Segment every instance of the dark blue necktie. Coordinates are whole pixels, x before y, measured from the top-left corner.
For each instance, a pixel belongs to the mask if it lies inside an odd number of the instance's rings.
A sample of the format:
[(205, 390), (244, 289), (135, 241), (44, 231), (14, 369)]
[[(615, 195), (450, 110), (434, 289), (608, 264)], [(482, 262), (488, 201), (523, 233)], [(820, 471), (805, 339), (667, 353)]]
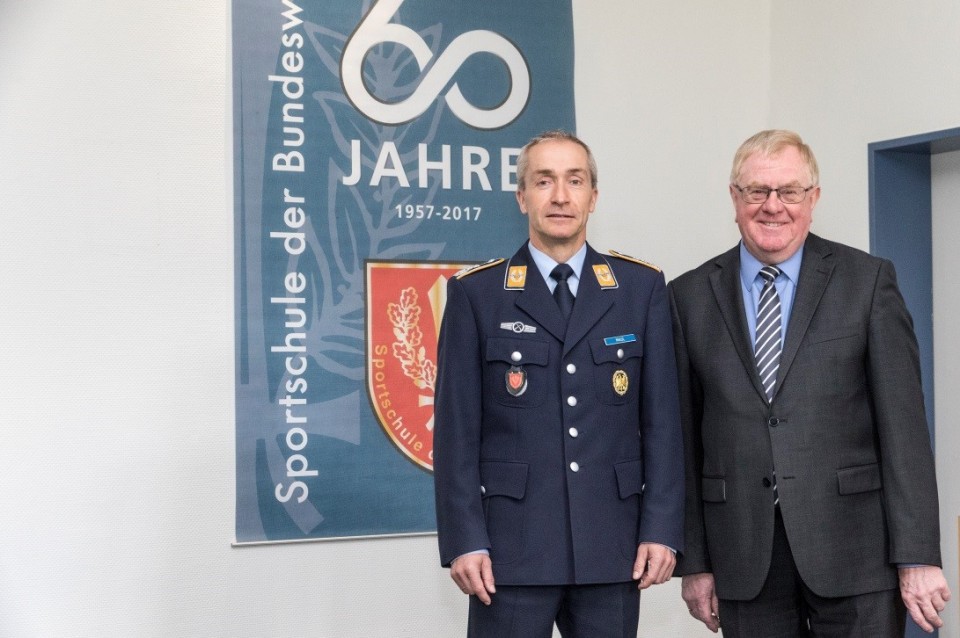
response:
[(552, 294), (558, 305), (565, 320), (569, 319), (574, 303), (574, 297), (571, 291), (567, 280), (573, 273), (573, 269), (568, 264), (562, 263), (553, 268), (550, 276), (558, 282)]

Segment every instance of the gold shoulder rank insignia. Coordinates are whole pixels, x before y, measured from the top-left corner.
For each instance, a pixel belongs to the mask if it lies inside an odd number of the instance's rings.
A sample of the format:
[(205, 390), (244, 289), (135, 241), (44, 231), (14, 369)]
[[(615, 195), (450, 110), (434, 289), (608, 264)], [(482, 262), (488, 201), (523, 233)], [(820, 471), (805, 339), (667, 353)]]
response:
[(661, 269), (657, 266), (653, 264), (631, 256), (612, 250), (607, 252), (611, 255), (618, 258), (645, 266), (654, 270), (661, 273)]
[(483, 263), (467, 267), (457, 272), (454, 276), (456, 279), (460, 279), (468, 275), (478, 272), (496, 265), (504, 261), (504, 258), (495, 258), (487, 261)]
[(613, 288), (617, 288), (618, 284), (614, 275), (608, 264), (604, 263), (605, 264), (596, 264), (592, 266), (598, 283), (602, 289)]
[(523, 290), (525, 286), (525, 282), (527, 270), (527, 266), (510, 266), (505, 277), (504, 290)]

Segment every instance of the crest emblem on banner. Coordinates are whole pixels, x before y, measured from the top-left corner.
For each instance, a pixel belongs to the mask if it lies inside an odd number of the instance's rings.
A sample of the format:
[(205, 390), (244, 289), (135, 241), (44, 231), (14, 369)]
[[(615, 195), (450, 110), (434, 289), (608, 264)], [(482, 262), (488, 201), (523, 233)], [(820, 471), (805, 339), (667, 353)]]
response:
[(412, 462), (428, 471), (433, 470), (433, 409), (436, 378), (437, 344), (446, 295), (446, 282), (466, 264), (368, 261), (366, 267), (367, 385), (370, 403), (384, 432), (398, 449)]

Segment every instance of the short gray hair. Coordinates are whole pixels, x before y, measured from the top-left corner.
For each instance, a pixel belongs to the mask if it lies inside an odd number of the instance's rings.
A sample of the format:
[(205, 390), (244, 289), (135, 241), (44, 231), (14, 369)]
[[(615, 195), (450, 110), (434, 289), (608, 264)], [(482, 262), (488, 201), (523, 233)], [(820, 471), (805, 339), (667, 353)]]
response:
[(579, 145), (586, 151), (592, 188), (596, 189), (598, 181), (598, 174), (597, 165), (591, 150), (588, 145), (575, 135), (563, 130), (555, 129), (546, 131), (534, 137), (523, 146), (517, 161), (517, 186), (520, 191), (524, 190), (527, 170), (529, 162), (528, 157), (529, 149), (542, 142), (549, 141), (570, 141)]

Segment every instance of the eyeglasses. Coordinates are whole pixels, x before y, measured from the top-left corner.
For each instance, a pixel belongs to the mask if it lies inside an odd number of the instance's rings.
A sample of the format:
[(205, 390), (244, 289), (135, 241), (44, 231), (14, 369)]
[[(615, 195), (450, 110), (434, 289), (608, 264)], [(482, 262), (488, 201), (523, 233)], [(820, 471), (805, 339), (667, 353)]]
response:
[(791, 204), (796, 204), (802, 202), (809, 191), (815, 188), (815, 186), (803, 188), (797, 186), (783, 187), (776, 189), (765, 187), (743, 187), (733, 184), (733, 187), (738, 191), (745, 202), (754, 204), (758, 204), (766, 202), (772, 192), (776, 193), (781, 202)]

